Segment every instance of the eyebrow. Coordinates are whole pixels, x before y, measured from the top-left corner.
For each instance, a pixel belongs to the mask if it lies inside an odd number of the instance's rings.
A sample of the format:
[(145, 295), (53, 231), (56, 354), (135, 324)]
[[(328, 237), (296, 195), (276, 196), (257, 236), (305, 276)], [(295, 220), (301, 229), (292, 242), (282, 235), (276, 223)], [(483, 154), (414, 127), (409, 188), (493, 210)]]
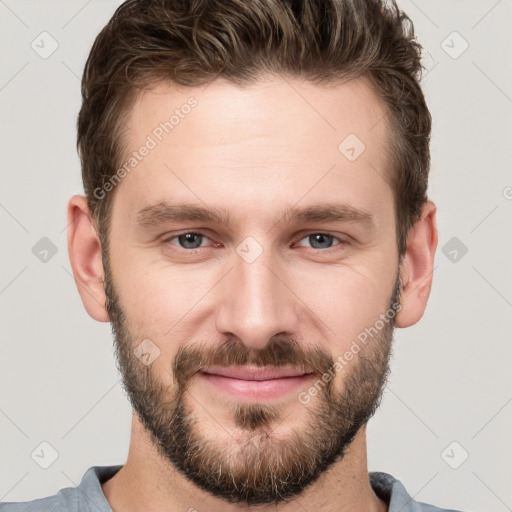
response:
[(319, 222), (358, 222), (370, 226), (374, 226), (374, 219), (372, 214), (368, 211), (348, 205), (339, 203), (324, 203), (326, 204), (316, 205), (300, 208), (293, 207), (285, 208), (282, 212), (282, 219), (285, 223), (294, 221), (298, 223)]
[(136, 214), (137, 222), (141, 227), (148, 227), (154, 225), (158, 225), (167, 222), (175, 222), (194, 221), (229, 224), (229, 213), (223, 210), (213, 207), (205, 207), (189, 204), (172, 204), (165, 202), (161, 202), (154, 205), (147, 206), (142, 209)]
[[(206, 207), (185, 203), (173, 204), (166, 202), (160, 202), (154, 205), (147, 206), (138, 211), (136, 215), (137, 223), (143, 227), (148, 227), (162, 224), (168, 222), (182, 222), (193, 221), (225, 224), (229, 225), (231, 216), (228, 211), (214, 207)], [(292, 223), (333, 222), (356, 222), (375, 228), (374, 216), (368, 211), (345, 204), (339, 203), (324, 203), (326, 204), (314, 205), (300, 208), (293, 206), (283, 208), (276, 222)]]

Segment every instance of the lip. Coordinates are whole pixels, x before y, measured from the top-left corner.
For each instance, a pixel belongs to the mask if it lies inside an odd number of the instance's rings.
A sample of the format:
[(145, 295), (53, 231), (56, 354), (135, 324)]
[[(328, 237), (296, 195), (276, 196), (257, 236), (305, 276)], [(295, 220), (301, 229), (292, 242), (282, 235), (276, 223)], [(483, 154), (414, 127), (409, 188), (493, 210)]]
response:
[(247, 366), (214, 367), (205, 368), (202, 372), (211, 375), (215, 375), (237, 379), (251, 381), (259, 381), (277, 379), (289, 377), (298, 377), (308, 373), (306, 370), (302, 370), (286, 367), (262, 367), (245, 365)]
[(306, 370), (282, 367), (274, 367), (234, 366), (232, 367), (208, 367), (197, 374), (205, 384), (217, 391), (245, 400), (251, 400), (274, 399), (288, 395), (305, 384), (314, 377), (314, 373), (307, 373)]

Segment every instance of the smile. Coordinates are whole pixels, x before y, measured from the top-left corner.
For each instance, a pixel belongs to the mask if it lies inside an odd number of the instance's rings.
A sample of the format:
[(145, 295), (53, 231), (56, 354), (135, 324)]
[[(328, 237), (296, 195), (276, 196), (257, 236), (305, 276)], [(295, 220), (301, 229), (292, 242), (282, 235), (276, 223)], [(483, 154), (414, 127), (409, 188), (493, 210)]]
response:
[(314, 377), (315, 374), (291, 368), (260, 367), (241, 366), (237, 367), (210, 367), (198, 373), (201, 380), (216, 391), (243, 399), (253, 399), (257, 400), (268, 399), (275, 399), (289, 394), (303, 386)]

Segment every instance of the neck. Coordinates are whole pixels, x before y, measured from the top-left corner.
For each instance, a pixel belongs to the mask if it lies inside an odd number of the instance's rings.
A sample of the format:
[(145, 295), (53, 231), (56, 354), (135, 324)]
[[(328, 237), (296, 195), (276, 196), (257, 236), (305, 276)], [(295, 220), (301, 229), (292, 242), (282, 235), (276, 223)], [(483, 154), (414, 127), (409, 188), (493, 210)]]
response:
[(131, 439), (127, 462), (114, 477), (102, 484), (102, 490), (113, 511), (132, 512), (143, 510), (147, 512), (174, 512), (180, 510), (207, 510), (211, 512), (233, 512), (253, 510), (257, 512), (271, 511), (290, 512), (298, 510), (320, 510), (324, 512), (387, 512), (388, 505), (378, 498), (370, 486), (367, 467), (366, 432), (364, 427), (360, 429), (346, 453), (345, 457), (295, 498), (277, 505), (248, 506), (243, 504), (232, 504), (211, 495), (198, 488), (178, 471), (160, 455), (147, 432), (142, 426), (136, 415), (133, 416)]

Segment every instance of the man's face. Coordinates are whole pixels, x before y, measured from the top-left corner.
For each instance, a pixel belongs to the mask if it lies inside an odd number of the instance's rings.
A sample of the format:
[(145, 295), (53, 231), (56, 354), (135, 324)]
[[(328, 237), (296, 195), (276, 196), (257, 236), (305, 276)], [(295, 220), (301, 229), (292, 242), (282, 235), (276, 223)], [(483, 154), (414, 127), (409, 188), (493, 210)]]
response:
[[(145, 144), (150, 149), (116, 188), (113, 205), (106, 285), (107, 302), (124, 383), (135, 411), (163, 456), (200, 488), (229, 501), (256, 504), (276, 502), (299, 493), (342, 457), (347, 447), (376, 409), (386, 377), (393, 330), (393, 314), (399, 299), (399, 274), (392, 190), (383, 177), (389, 171), (385, 148), (386, 125), (381, 101), (362, 80), (330, 87), (277, 79), (242, 89), (217, 80), (205, 88), (160, 87), (141, 96), (132, 109), (126, 134), (127, 158)], [(177, 214), (176, 206), (191, 206), (222, 214), (221, 218)], [(167, 134), (158, 129), (178, 108), (179, 120)], [(182, 108), (192, 96), (196, 102), (194, 108)]]

